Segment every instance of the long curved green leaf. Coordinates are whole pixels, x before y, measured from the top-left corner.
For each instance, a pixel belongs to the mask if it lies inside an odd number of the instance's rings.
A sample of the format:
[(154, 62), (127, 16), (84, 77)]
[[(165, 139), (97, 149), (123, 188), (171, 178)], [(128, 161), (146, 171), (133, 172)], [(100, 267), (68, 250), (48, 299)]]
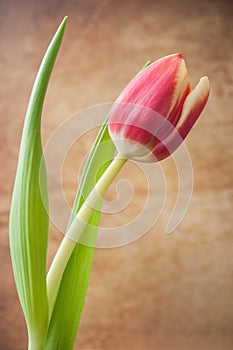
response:
[[(25, 317), (28, 330), (29, 340), (29, 348), (35, 350), (43, 349), (48, 326), (48, 307), (46, 281), (46, 260), (48, 237), (48, 215), (43, 203), (40, 191), (44, 191), (45, 198), (47, 198), (47, 179), (41, 143), (40, 129), (42, 109), (49, 80), (55, 61), (63, 36), (66, 24), (66, 17), (58, 29), (47, 50), (38, 72), (31, 94), (25, 120), (20, 148), (18, 164), (12, 200), (10, 216), (10, 248), (14, 274), (17, 290)], [(42, 163), (41, 176), (40, 171), (41, 161)]]
[[(100, 207), (94, 212), (88, 224), (82, 235), (91, 238), (90, 246), (84, 245), (77, 243), (75, 248), (64, 272), (53, 311), (49, 328), (45, 350), (72, 350), (73, 348), (84, 305), (88, 285), (92, 264), (94, 253), (94, 242), (97, 232), (99, 222), (101, 202)], [(115, 147), (109, 135), (107, 125), (107, 118), (98, 135), (88, 159), (81, 179), (80, 184), (74, 204), (73, 209), (73, 213), (77, 213), (84, 201), (83, 196), (86, 197), (92, 189), (99, 178), (110, 164), (109, 159), (112, 159), (115, 151)], [(142, 69), (144, 69), (150, 64), (149, 60)], [(92, 174), (97, 174), (96, 178)], [(70, 222), (73, 220), (71, 216)]]
[[(64, 349), (68, 350), (73, 348), (85, 300), (94, 253), (94, 242), (98, 227), (100, 212), (96, 210), (89, 221), (90, 226), (87, 226), (82, 235), (91, 237), (91, 246), (84, 245), (77, 243), (75, 248), (64, 272), (56, 300), (53, 311), (49, 328), (45, 350), (50, 350), (55, 349), (60, 350)], [(84, 200), (83, 196), (86, 196), (94, 186), (96, 182), (106, 169), (109, 164), (108, 160), (113, 158), (115, 147), (108, 134), (107, 123), (105, 123), (101, 129), (88, 159), (85, 169), (80, 182), (80, 186), (74, 203), (73, 212), (77, 213)], [(107, 146), (104, 153), (100, 144), (107, 141)], [(96, 179), (92, 174), (97, 174)]]

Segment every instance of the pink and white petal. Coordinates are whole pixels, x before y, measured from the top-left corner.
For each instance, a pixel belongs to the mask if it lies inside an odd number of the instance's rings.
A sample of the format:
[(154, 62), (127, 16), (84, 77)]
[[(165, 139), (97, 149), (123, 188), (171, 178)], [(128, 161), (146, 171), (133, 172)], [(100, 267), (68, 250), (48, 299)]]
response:
[(202, 77), (199, 82), (194, 89), (187, 97), (184, 103), (182, 111), (181, 116), (176, 126), (176, 128), (183, 139), (185, 138), (200, 115), (206, 104), (209, 96), (210, 86), (208, 77)]
[(168, 120), (175, 126), (177, 123), (180, 117), (182, 110), (184, 102), (189, 94), (191, 90), (191, 87), (187, 76), (187, 80), (183, 82), (182, 87), (180, 87), (180, 92), (179, 97), (176, 101), (175, 105), (174, 105), (172, 110), (169, 113), (169, 115)]
[(126, 87), (117, 98), (116, 103), (126, 102), (141, 105), (156, 111), (164, 116), (167, 116), (174, 96), (179, 68), (183, 63), (183, 59), (181, 54), (175, 54), (173, 55), (167, 56), (153, 63), (134, 78)]
[(165, 139), (160, 141), (155, 147), (153, 150), (153, 157), (157, 160), (155, 161), (160, 161), (171, 155), (172, 153), (176, 151), (176, 149), (180, 146), (183, 141), (183, 139), (179, 133), (176, 129), (173, 129), (173, 130)]
[(181, 114), (183, 105), (185, 100), (190, 92), (190, 86), (189, 82), (187, 82), (186, 89), (183, 93), (183, 95), (181, 99), (177, 103), (172, 112), (166, 120), (166, 123), (163, 124), (161, 128), (157, 133), (156, 135), (159, 140), (162, 140), (166, 138), (173, 130), (176, 126)]
[(188, 77), (188, 73), (186, 68), (185, 61), (182, 59), (180, 62), (176, 75), (175, 80), (176, 82), (174, 91), (171, 102), (170, 107), (168, 114), (169, 115), (168, 120), (174, 125), (176, 124), (177, 120), (177, 114), (179, 118), (180, 114), (176, 112), (181, 112), (184, 100), (189, 93), (190, 91), (190, 86)]
[[(158, 137), (157, 136), (161, 128), (167, 124), (171, 125), (163, 116), (153, 110), (148, 108), (130, 103), (114, 103), (110, 112), (110, 115), (108, 123), (108, 128), (111, 135), (114, 140), (114, 135), (120, 132), (125, 139), (131, 140), (142, 144), (147, 146), (148, 148), (153, 149), (158, 141)], [(173, 126), (171, 130), (174, 128)]]
[(207, 102), (209, 94), (209, 79), (206, 77), (202, 77), (199, 82), (193, 91), (190, 93), (185, 101), (180, 119), (173, 131), (164, 139), (157, 144), (153, 150), (153, 154), (155, 158), (159, 161), (167, 157), (173, 153), (178, 148), (185, 138), (200, 115)]
[(118, 132), (120, 133), (114, 133), (113, 140), (118, 152), (120, 155), (133, 160), (139, 159), (150, 153), (150, 149), (145, 145), (141, 144), (141, 143), (134, 140), (126, 139), (125, 138), (122, 134), (122, 132)]

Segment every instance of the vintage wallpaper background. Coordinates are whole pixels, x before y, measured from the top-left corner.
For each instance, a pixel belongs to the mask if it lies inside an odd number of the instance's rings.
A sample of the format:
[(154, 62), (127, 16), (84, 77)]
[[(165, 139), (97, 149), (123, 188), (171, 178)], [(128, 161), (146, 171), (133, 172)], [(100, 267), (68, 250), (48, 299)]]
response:
[[(134, 243), (118, 249), (97, 249), (95, 255), (88, 293), (75, 349), (126, 350), (130, 349), (141, 350), (149, 349), (170, 350), (190, 349), (201, 350), (227, 350), (233, 348), (233, 300), (232, 169), (232, 140), (233, 130), (232, 107), (232, 40), (233, 28), (232, 24), (233, 8), (231, 1), (209, 0), (187, 1), (183, 0), (87, 1), (49, 1), (0, 0), (1, 19), (0, 24), (0, 126), (1, 161), (0, 182), (1, 197), (0, 204), (0, 255), (1, 263), (0, 286), (0, 349), (5, 350), (25, 350), (27, 339), (25, 324), (16, 293), (9, 254), (8, 231), (8, 220), (10, 200), (17, 162), (18, 150), (26, 106), (37, 69), (48, 43), (64, 15), (69, 15), (68, 26), (49, 87), (42, 122), (44, 145), (54, 129), (70, 116), (83, 108), (113, 100), (125, 85), (148, 59), (154, 60), (174, 52), (183, 52), (193, 87), (202, 75), (209, 75), (211, 82), (211, 96), (207, 107), (186, 142), (191, 156), (194, 172), (194, 189), (191, 204), (184, 220), (175, 232), (169, 236), (163, 234), (168, 215), (173, 207), (177, 190), (177, 173), (172, 159), (165, 160), (162, 165), (166, 176), (168, 194), (164, 211), (156, 225), (142, 238)], [(96, 132), (92, 132), (71, 149), (64, 163), (63, 184), (67, 199), (71, 205), (75, 194), (77, 182), (77, 170), (83, 157), (91, 147)], [(132, 179), (136, 194), (128, 210), (110, 218), (112, 226), (124, 221), (140, 212), (141, 202), (145, 195), (145, 185), (140, 175), (135, 176), (135, 166), (129, 164), (122, 173)], [(51, 259), (62, 236), (51, 224), (49, 253)], [(113, 189), (107, 193), (110, 200), (116, 195)]]

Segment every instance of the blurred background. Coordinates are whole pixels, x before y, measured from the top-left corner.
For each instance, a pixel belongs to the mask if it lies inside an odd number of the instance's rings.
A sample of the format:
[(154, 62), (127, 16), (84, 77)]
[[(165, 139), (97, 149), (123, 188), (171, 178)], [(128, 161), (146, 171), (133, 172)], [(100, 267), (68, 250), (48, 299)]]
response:
[[(44, 1), (1, 1), (0, 42), (1, 46), (0, 61), (0, 116), (1, 120), (0, 135), (1, 155), (0, 188), (1, 192), (0, 213), (1, 274), (0, 279), (0, 317), (1, 323), (0, 348), (4, 350), (26, 350), (27, 338), (24, 320), (18, 300), (13, 279), (8, 242), (8, 219), (10, 202), (25, 111), (36, 72), (49, 42), (64, 15), (70, 16), (62, 46), (49, 87), (43, 115), (42, 130), (44, 145), (57, 126), (79, 110), (100, 103), (111, 102), (148, 59), (153, 60), (175, 52), (182, 52), (187, 64), (192, 87), (196, 84), (202, 75), (209, 75), (211, 82), (211, 95), (207, 108), (186, 141), (191, 156), (194, 172), (194, 189), (190, 207), (182, 223), (171, 236), (164, 235), (167, 219), (175, 202), (177, 190), (177, 173), (172, 159), (165, 160), (162, 164), (166, 177), (168, 194), (164, 211), (156, 225), (143, 237), (130, 245), (114, 249), (96, 249), (88, 293), (75, 349), (128, 350), (158, 349), (163, 350), (198, 349), (225, 350), (233, 348), (233, 300), (232, 169), (232, 146), (233, 124), (231, 103), (233, 98), (232, 85), (233, 68), (232, 29), (233, 6), (231, 1), (217, 0), (176, 0), (94, 1), (89, 0), (69, 1), (50, 0)], [(93, 131), (70, 150), (64, 163), (63, 176), (63, 185), (68, 203), (72, 205), (77, 185), (77, 172), (84, 155), (88, 152), (96, 135)], [(135, 176), (135, 193), (131, 214), (136, 215), (145, 196), (146, 185)], [(54, 254), (63, 235), (51, 224), (49, 260)], [(127, 174), (135, 174), (133, 166), (129, 164), (125, 170)], [(122, 212), (121, 220), (127, 220), (127, 213)], [(114, 189), (108, 193), (109, 198), (114, 197)], [(113, 225), (118, 220), (114, 216), (110, 218)]]

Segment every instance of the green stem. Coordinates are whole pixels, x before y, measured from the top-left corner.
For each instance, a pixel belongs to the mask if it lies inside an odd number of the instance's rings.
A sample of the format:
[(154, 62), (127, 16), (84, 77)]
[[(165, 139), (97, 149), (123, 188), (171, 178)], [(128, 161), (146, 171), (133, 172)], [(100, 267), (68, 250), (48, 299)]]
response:
[(32, 342), (29, 340), (28, 346), (28, 350), (43, 350), (44, 348), (44, 344), (40, 344), (42, 343), (40, 341)]
[(28, 350), (42, 350), (44, 349), (45, 339), (44, 333), (38, 333), (37, 329), (36, 332), (31, 331), (29, 334), (28, 339)]
[(105, 192), (108, 188), (116, 176), (127, 160), (126, 158), (118, 155), (113, 161), (98, 181), (93, 189), (90, 193), (85, 201), (81, 207), (78, 213), (74, 219), (61, 243), (53, 261), (47, 276), (47, 286), (49, 309), (49, 313), (51, 317), (53, 307), (61, 280), (63, 274), (69, 259), (78, 240), (88, 222), (100, 199), (103, 198)]

